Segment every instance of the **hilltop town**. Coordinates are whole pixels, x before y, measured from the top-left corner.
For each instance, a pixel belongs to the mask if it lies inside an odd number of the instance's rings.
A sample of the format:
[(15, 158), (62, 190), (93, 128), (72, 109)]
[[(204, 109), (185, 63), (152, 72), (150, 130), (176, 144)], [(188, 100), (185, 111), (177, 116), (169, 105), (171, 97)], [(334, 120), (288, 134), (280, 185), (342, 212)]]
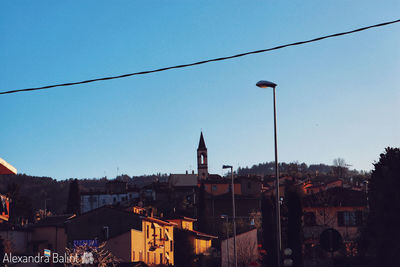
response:
[[(208, 167), (208, 149), (202, 132), (197, 149), (197, 171), (186, 171), (180, 174), (157, 175), (132, 178), (124, 174), (114, 179), (71, 179), (62, 181), (17, 174), (16, 169), (6, 162), (2, 162), (3, 169), (0, 177), (3, 206), (0, 229), (4, 252), (16, 255), (32, 255), (43, 254), (45, 249), (62, 256), (74, 248), (83, 247), (107, 251), (122, 266), (188, 266), (199, 263), (214, 266), (231, 266), (235, 248), (239, 266), (259, 266), (268, 253), (268, 239), (274, 239), (273, 212), (275, 185), (272, 163), (256, 165), (251, 168), (242, 168), (225, 176), (211, 173)], [(357, 256), (357, 241), (368, 212), (367, 190), (370, 174), (349, 169), (341, 158), (333, 165), (280, 164), (279, 186), (283, 240), (284, 247), (290, 247), (291, 222), (293, 214), (297, 212), (299, 216), (301, 245), (306, 265), (329, 263), (331, 256), (320, 244), (320, 236), (327, 229), (336, 229), (342, 238), (341, 249), (334, 252), (337, 257)], [(293, 209), (293, 199), (298, 199), (300, 207)], [(234, 195), (235, 215), (231, 208)], [(234, 233), (236, 241), (236, 249), (232, 239)]]

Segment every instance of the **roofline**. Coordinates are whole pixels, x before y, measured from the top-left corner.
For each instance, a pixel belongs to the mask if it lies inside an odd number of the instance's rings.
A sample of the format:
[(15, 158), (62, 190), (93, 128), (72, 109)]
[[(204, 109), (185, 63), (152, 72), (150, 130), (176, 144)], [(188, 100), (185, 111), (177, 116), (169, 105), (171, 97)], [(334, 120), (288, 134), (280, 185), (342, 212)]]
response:
[(168, 221), (171, 220), (183, 220), (195, 222), (197, 221), (197, 219), (183, 216), (175, 218), (171, 218), (167, 219)]
[(10, 164), (5, 161), (4, 159), (0, 158), (0, 165), (4, 166), (4, 167), (10, 171), (11, 172), (7, 174), (17, 174), (17, 169)]
[(198, 236), (206, 237), (215, 239), (219, 239), (218, 238), (217, 236), (214, 236), (204, 233), (193, 230), (185, 229), (183, 230), (186, 230), (197, 235)]
[(151, 217), (145, 217), (141, 216), (142, 220), (153, 222), (169, 226), (171, 226), (176, 225), (169, 222), (158, 219)]
[[(236, 237), (240, 235), (242, 235), (248, 233), (252, 231), (257, 230), (257, 228), (252, 228), (254, 229), (251, 229), (248, 231), (243, 232), (236, 235)], [(234, 237), (231, 237), (227, 238), (220, 240), (222, 241), (233, 238)]]
[(93, 209), (84, 213), (82, 213), (79, 215), (75, 215), (75, 214), (71, 216), (68, 220), (73, 220), (81, 217), (82, 216), (92, 213), (101, 209), (110, 209), (116, 211), (118, 211), (122, 213), (132, 214), (138, 216), (140, 216), (139, 215), (132, 212), (116, 208), (115, 208), (110, 205), (106, 205)]

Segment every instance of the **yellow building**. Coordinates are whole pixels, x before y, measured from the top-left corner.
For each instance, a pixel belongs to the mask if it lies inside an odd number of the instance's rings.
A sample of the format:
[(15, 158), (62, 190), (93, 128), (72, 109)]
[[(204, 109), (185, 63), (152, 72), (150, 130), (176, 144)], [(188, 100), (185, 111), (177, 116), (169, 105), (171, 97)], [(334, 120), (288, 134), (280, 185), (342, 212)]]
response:
[(217, 237), (193, 230), (193, 222), (197, 221), (195, 219), (186, 217), (182, 217), (178, 219), (173, 219), (167, 220), (170, 222), (175, 224), (178, 231), (179, 229), (183, 230), (187, 230), (187, 231), (189, 235), (188, 237), (194, 249), (194, 253), (197, 255), (203, 254), (207, 254), (207, 253), (211, 247), (212, 243), (212, 239), (216, 239)]
[(166, 264), (174, 265), (174, 250), (173, 229), (175, 224), (150, 217), (142, 218), (142, 231), (131, 229), (131, 262), (142, 261), (149, 265)]

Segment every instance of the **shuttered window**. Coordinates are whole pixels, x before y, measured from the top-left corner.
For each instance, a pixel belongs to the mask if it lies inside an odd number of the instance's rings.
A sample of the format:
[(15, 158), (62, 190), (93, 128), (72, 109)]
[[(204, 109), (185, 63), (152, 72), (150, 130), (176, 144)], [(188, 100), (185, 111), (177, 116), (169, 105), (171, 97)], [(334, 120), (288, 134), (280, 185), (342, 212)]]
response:
[(337, 218), (338, 226), (343, 226), (347, 227), (352, 226), (360, 226), (362, 223), (362, 211), (340, 211), (342, 212), (337, 212)]

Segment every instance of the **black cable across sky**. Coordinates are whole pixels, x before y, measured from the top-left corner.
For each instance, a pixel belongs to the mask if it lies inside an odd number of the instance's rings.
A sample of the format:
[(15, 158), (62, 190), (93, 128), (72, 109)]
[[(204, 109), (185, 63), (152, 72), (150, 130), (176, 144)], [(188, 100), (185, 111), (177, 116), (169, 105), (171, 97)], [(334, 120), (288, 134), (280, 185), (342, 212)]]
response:
[(296, 46), (319, 41), (330, 38), (337, 37), (350, 34), (367, 30), (372, 28), (376, 28), (400, 22), (400, 18), (396, 20), (390, 21), (369, 26), (364, 27), (349, 31), (328, 35), (304, 41), (301, 41), (265, 49), (247, 52), (242, 53), (230, 56), (222, 57), (200, 61), (192, 63), (172, 66), (151, 70), (138, 72), (106, 77), (91, 79), (77, 82), (73, 82), (36, 87), (31, 88), (19, 89), (12, 90), (0, 92), (0, 95), (7, 94), (40, 90), (48, 89), (58, 87), (70, 86), (95, 82), (99, 81), (103, 81), (128, 77), (133, 76), (142, 75), (174, 69), (184, 68), (193, 66), (200, 65), (212, 62), (222, 61), (254, 54), (262, 53), (280, 49), (292, 46)]

